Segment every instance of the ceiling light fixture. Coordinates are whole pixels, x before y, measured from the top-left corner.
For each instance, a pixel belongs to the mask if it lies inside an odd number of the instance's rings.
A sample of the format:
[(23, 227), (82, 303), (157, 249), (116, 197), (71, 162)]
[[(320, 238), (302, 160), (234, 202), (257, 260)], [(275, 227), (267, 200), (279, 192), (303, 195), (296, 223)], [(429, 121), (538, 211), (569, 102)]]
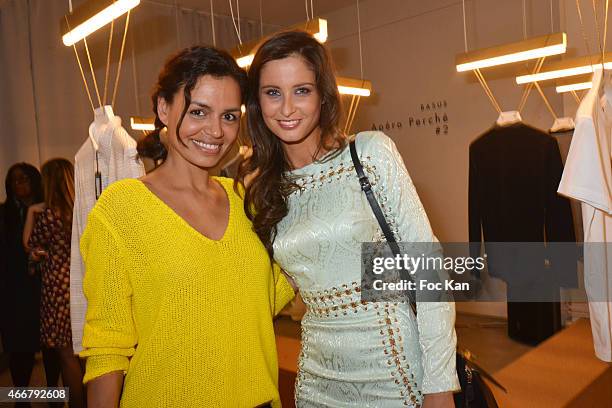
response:
[(577, 83), (560, 86), (556, 86), (556, 92), (558, 93), (562, 93), (581, 90), (590, 89), (592, 88), (592, 83), (593, 82), (589, 81), (587, 82)]
[(140, 4), (140, 0), (88, 0), (70, 14), (67, 14), (62, 20), (62, 40), (65, 46), (70, 46), (81, 40), (127, 12)]
[[(300, 29), (308, 32), (321, 43), (325, 43), (328, 37), (327, 20), (320, 18), (315, 18), (305, 22), (289, 27), (289, 29)], [(234, 57), (240, 67), (245, 68), (251, 65), (257, 48), (262, 39), (257, 40), (242, 44), (242, 45), (233, 49), (231, 53)]]
[(525, 40), (509, 44), (463, 53), (456, 56), (456, 68), (458, 72), (462, 72), (535, 59), (565, 53), (567, 48), (567, 37), (565, 33), (555, 33)]
[(366, 97), (371, 95), (372, 87), (371, 81), (344, 77), (336, 77), (339, 93), (342, 95), (351, 95), (362, 96)]
[[(568, 59), (550, 64), (546, 69), (536, 74), (518, 76), (516, 79), (516, 84), (524, 84), (532, 82), (537, 82), (549, 80), (593, 73), (594, 69), (602, 67), (601, 58), (601, 54), (597, 55)], [(604, 58), (603, 69), (612, 69), (612, 53), (606, 53)]]
[(135, 116), (130, 118), (131, 129), (135, 130), (148, 131), (155, 131), (155, 119), (151, 117), (152, 118), (148, 118)]

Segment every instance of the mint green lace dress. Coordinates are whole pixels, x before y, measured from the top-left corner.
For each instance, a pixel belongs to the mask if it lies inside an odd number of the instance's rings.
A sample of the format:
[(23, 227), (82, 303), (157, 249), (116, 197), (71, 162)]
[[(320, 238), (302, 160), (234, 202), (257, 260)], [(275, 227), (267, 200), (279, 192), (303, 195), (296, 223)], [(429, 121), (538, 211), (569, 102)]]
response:
[[(288, 215), (279, 223), (274, 248), (276, 262), (297, 282), (307, 310), (302, 323), (302, 347), (296, 385), (296, 406), (301, 407), (416, 407), (422, 403), (424, 394), (459, 390), (455, 361), (456, 335), (454, 330), (455, 310), (453, 302), (418, 303), (418, 320), (407, 303), (369, 303), (361, 301), (361, 242), (383, 241), (382, 234), (358, 182), (347, 146), (343, 151), (329, 159), (321, 160), (291, 172), (300, 188), (288, 198)], [(358, 153), (388, 220), (398, 239), (405, 242), (432, 242), (436, 240), (415, 189), (393, 141), (381, 132), (362, 132), (355, 137)]]

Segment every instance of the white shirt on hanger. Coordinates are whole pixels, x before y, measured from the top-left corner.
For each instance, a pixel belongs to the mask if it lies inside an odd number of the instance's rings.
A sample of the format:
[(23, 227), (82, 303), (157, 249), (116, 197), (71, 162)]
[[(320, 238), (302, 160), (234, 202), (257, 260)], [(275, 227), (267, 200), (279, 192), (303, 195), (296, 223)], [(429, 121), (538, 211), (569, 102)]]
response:
[(576, 117), (576, 126), (558, 192), (581, 202), (585, 245), (585, 287), (589, 301), (589, 309), (595, 352), (597, 357), (604, 361), (612, 362), (612, 141), (612, 88), (609, 83), (611, 79), (611, 72), (599, 70), (594, 71), (593, 86), (580, 105)]
[[(83, 293), (82, 281), (84, 273), (84, 266), (79, 247), (80, 237), (85, 229), (88, 215), (96, 203), (96, 170), (100, 171), (102, 190), (115, 181), (127, 178), (139, 178), (145, 174), (144, 167), (137, 155), (136, 143), (121, 125), (121, 118), (114, 115), (110, 106), (105, 106), (95, 110), (94, 121), (89, 128), (89, 137), (76, 154), (75, 159), (75, 200), (74, 205), (71, 247), (70, 288), (70, 299), (73, 349), (75, 353), (82, 351), (82, 339), (87, 303)], [(98, 158), (96, 166), (96, 150)]]

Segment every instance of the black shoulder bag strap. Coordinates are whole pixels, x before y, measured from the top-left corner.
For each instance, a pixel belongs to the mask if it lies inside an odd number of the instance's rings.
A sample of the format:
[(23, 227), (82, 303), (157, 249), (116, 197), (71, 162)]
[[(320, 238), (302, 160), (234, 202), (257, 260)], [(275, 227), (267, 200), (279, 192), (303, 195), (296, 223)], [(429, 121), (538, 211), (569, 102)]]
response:
[[(349, 143), (350, 152), (353, 163), (360, 182), (361, 189), (365, 194), (372, 210), (391, 250), (394, 255), (400, 255), (401, 252), (394, 235), (376, 198), (370, 182), (364, 171), (356, 150), (355, 139)], [(416, 303), (413, 296), (415, 294), (408, 292), (409, 298), (412, 309), (416, 316)], [(402, 279), (412, 281), (412, 277), (404, 271), (401, 274)]]
[[(459, 380), (462, 388), (462, 392), (455, 395), (454, 399), (457, 407), (486, 407), (497, 408), (498, 406), (492, 392), (487, 385), (480, 377), (482, 375), (506, 392), (506, 389), (488, 373), (475, 363), (463, 352), (457, 352), (456, 355)], [(379, 204), (375, 196), (368, 178), (365, 174), (357, 153), (355, 143), (355, 139), (349, 143), (351, 157), (357, 173), (362, 191), (366, 194), (369, 204), (388, 243), (394, 255), (400, 254), (400, 248)], [(416, 317), (417, 311), (414, 293), (408, 292), (409, 299), (412, 310)], [(410, 274), (402, 273), (401, 278), (412, 281)], [(473, 380), (474, 375), (479, 381)]]

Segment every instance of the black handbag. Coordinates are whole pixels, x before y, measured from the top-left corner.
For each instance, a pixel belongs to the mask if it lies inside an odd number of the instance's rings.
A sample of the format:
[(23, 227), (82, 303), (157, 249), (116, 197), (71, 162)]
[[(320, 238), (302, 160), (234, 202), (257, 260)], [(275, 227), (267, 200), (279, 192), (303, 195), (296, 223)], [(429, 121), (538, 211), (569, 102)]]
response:
[[(500, 384), (489, 374), (474, 362), (469, 351), (457, 351), (456, 356), (456, 362), (457, 374), (462, 391), (454, 394), (454, 400), (456, 407), (463, 408), (499, 408), (491, 390), (481, 377), (485, 377), (506, 392), (506, 389)], [(389, 246), (394, 255), (400, 255), (400, 248), (379, 204), (375, 196), (368, 178), (365, 174), (356, 150), (354, 139), (349, 145), (351, 157), (358, 177), (361, 188), (365, 195)], [(415, 316), (417, 312), (416, 302), (409, 292), (410, 304)], [(410, 275), (401, 276), (406, 279), (412, 279)]]

